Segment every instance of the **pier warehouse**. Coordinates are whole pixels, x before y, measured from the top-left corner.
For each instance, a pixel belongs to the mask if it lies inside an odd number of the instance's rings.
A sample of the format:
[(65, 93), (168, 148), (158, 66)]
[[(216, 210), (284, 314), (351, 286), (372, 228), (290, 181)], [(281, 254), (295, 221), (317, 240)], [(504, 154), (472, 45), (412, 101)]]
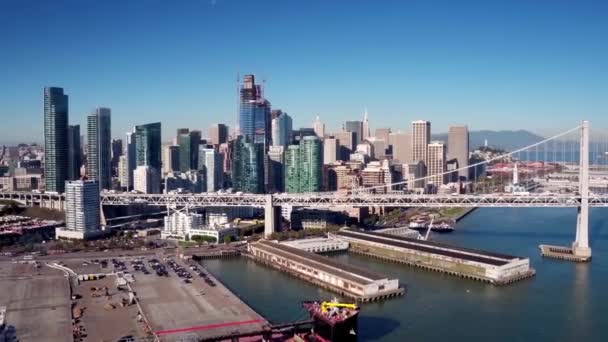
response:
[(524, 258), (502, 254), (460, 247), (434, 242), (395, 236), (386, 234), (361, 231), (343, 230), (328, 235), (332, 238), (341, 239), (349, 242), (351, 252), (425, 268), (450, 274), (497, 284), (506, 284), (532, 276), (535, 272), (530, 266), (528, 258)]
[(254, 243), (250, 243), (248, 248), (251, 256), (257, 261), (274, 267), (343, 295), (363, 301), (375, 300), (403, 294), (405, 289), (399, 287), (399, 279), (390, 279), (386, 276), (339, 262), (334, 259), (322, 256), (282, 244), (265, 240), (261, 240)]

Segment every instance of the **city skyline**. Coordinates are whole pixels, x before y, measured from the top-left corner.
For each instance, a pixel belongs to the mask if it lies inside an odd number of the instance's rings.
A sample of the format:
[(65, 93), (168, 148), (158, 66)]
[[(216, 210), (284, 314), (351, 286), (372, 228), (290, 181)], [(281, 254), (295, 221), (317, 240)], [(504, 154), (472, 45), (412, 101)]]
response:
[[(526, 129), (542, 135), (557, 132), (559, 122), (587, 119), (599, 126), (605, 125), (607, 116), (602, 106), (607, 62), (602, 57), (606, 44), (596, 44), (606, 32), (606, 25), (601, 19), (605, 4), (588, 2), (586, 7), (563, 3), (552, 4), (550, 13), (540, 4), (486, 4), (475, 2), (440, 8), (419, 3), (375, 5), (371, 3), (351, 5), (352, 11), (340, 17), (344, 5), (315, 3), (297, 4), (266, 3), (255, 5), (219, 1), (215, 5), (190, 2), (165, 14), (163, 6), (146, 12), (138, 28), (124, 25), (139, 5), (127, 4), (108, 18), (115, 23), (107, 32), (98, 32), (80, 24), (114, 9), (116, 4), (88, 6), (79, 4), (49, 6), (43, 2), (34, 8), (11, 2), (0, 4), (1, 13), (12, 13), (1, 25), (7, 25), (6, 53), (0, 56), (2, 65), (11, 65), (6, 78), (20, 80), (15, 83), (1, 82), (0, 99), (4, 104), (0, 129), (1, 144), (38, 141), (43, 129), (37, 118), (41, 110), (38, 95), (42, 87), (57, 85), (70, 94), (71, 124), (86, 126), (86, 114), (99, 105), (113, 109), (113, 138), (121, 138), (132, 126), (145, 122), (166, 121), (163, 140), (179, 126), (204, 131), (220, 117), (231, 128), (235, 127), (238, 114), (236, 80), (238, 74), (255, 73), (264, 85), (264, 97), (294, 117), (294, 127), (309, 127), (318, 114), (329, 132), (334, 131), (347, 119), (362, 120), (364, 108), (368, 107), (371, 128), (385, 127), (406, 130), (402, 122), (423, 119), (433, 122), (436, 132), (447, 132), (447, 125), (466, 123), (472, 131), (480, 129)], [(279, 13), (284, 15), (275, 17), (290, 23), (275, 31), (273, 21), (256, 23), (251, 29), (269, 44), (250, 49), (251, 41), (229, 46), (222, 42), (233, 39), (237, 31), (231, 22), (261, 13)], [(81, 51), (100, 52), (83, 38), (106, 42), (112, 47), (99, 56)], [(51, 47), (42, 40), (50, 33), (70, 36)], [(74, 52), (72, 42), (85, 48), (62, 59), (52, 52), (59, 48)], [(275, 45), (301, 52), (285, 57), (284, 53), (277, 53)], [(141, 52), (132, 51), (129, 39), (140, 36), (137, 46)], [(506, 16), (496, 23), (487, 19), (500, 12)], [(332, 30), (328, 37), (319, 40), (318, 30)], [(49, 56), (43, 64), (26, 56)], [(378, 44), (377, 36), (387, 36), (389, 44)], [(163, 34), (158, 41), (151, 38), (160, 29)], [(163, 18), (160, 27), (155, 29), (150, 24)], [(49, 31), (40, 37), (39, 24)], [(383, 24), (373, 17), (391, 18)], [(249, 54), (237, 53), (240, 48), (248, 48)], [(308, 20), (316, 22), (317, 28), (307, 26)], [(341, 37), (339, 47), (329, 44)], [(155, 56), (156, 49), (170, 51)], [(50, 26), (53, 19), (64, 23)], [(172, 19), (183, 15), (181, 23)]]

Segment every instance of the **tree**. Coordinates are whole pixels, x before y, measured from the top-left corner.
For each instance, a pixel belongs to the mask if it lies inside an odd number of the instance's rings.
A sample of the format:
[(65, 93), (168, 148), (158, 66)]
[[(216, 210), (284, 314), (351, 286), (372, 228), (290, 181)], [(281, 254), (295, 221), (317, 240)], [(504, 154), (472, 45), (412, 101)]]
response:
[(224, 239), (223, 238), (225, 244), (229, 244), (232, 240), (231, 236), (225, 236)]

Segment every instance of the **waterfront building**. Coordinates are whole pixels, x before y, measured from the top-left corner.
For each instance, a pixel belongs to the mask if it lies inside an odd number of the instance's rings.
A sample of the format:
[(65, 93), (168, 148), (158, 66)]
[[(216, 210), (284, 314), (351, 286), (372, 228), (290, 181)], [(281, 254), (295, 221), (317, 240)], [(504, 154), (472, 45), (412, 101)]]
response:
[(270, 112), (270, 102), (263, 98), (261, 86), (256, 84), (254, 75), (245, 75), (243, 81), (240, 91), (239, 121), (240, 135), (244, 136), (254, 143), (260, 143), (268, 147), (270, 138)]
[(318, 137), (322, 139), (325, 137), (325, 124), (321, 122), (320, 118), (317, 114), (315, 121), (313, 123), (313, 129), (315, 133), (317, 136)]
[(196, 236), (215, 238), (215, 242), (223, 242), (226, 237), (229, 237), (232, 241), (238, 237), (238, 227), (229, 223), (219, 224), (213, 223), (211, 224), (205, 223), (205, 215), (197, 213), (177, 212), (164, 218), (164, 228), (161, 234), (162, 238), (187, 239), (196, 239)]
[(283, 146), (270, 146), (268, 153), (268, 180), (268, 184), (267, 191), (271, 193), (280, 192), (284, 192), (285, 187), (284, 184), (285, 179), (284, 170), (285, 163), (284, 148)]
[(156, 194), (160, 193), (160, 175), (158, 169), (155, 168), (148, 165), (140, 165), (135, 169), (134, 174), (134, 190), (141, 193), (150, 194)]
[(232, 186), (235, 191), (241, 191), (247, 193), (264, 193), (264, 145), (259, 143), (253, 143), (243, 136), (239, 136), (236, 140), (233, 140), (233, 147), (232, 180)]
[(272, 119), (271, 129), (272, 133), (272, 146), (281, 146), (286, 147), (290, 144), (291, 140), (292, 133), (293, 127), (292, 118), (287, 114), (279, 110), (278, 116)]
[(392, 147), (392, 152), (393, 160), (396, 160), (402, 163), (408, 163), (413, 160), (412, 151), (412, 135), (405, 133), (389, 133), (389, 143)]
[[(448, 130), (447, 160), (451, 160), (456, 159), (458, 168), (468, 167), (469, 163), (469, 132), (467, 126), (450, 126)], [(459, 180), (467, 180), (469, 169), (464, 169), (457, 172)]]
[(68, 177), (68, 151), (69, 147), (68, 140), (68, 95), (64, 94), (63, 88), (53, 87), (45, 87), (44, 92), (44, 158), (45, 191), (63, 193), (65, 189), (65, 182)]
[(428, 145), (428, 154), (426, 166), (427, 170), (427, 174), (430, 176), (427, 183), (432, 183), (437, 189), (440, 185), (445, 184), (445, 175), (443, 174), (446, 170), (446, 147), (444, 143), (436, 141), (438, 142), (433, 142)]
[(363, 139), (363, 123), (360, 121), (346, 121), (344, 125), (344, 127), (343, 131), (348, 132), (353, 132), (355, 135), (355, 143), (352, 145), (360, 144)]
[(78, 180), (80, 177), (80, 169), (82, 165), (82, 160), (80, 138), (80, 125), (69, 125), (68, 128), (68, 168), (68, 172), (67, 176), (68, 180)]
[(339, 147), (339, 143), (338, 139), (334, 138), (325, 138), (323, 141), (323, 164), (327, 165), (335, 162), (338, 158)]
[(224, 124), (214, 124), (209, 127), (208, 134), (209, 143), (215, 145), (223, 144), (224, 143), (228, 142), (228, 126)]
[(163, 174), (169, 174), (167, 173), (177, 172), (180, 170), (179, 155), (179, 145), (172, 145), (168, 144), (163, 146), (162, 163)]
[(61, 238), (78, 239), (85, 239), (99, 235), (101, 233), (100, 224), (100, 205), (99, 186), (97, 181), (85, 180), (66, 181), (65, 190), (65, 196), (66, 200), (65, 211), (65, 228), (57, 228), (56, 233), (57, 237)]
[(98, 181), (100, 189), (111, 189), (112, 182), (111, 163), (112, 146), (111, 143), (111, 111), (109, 108), (99, 107), (94, 110), (94, 112), (87, 116), (87, 163), (86, 174), (89, 180)]

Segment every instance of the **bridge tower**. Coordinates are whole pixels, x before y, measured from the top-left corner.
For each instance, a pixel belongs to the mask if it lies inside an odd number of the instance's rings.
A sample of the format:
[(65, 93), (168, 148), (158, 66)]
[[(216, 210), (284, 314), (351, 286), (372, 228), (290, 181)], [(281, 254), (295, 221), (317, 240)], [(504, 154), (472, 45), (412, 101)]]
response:
[(577, 219), (576, 240), (573, 242), (572, 247), (573, 254), (578, 257), (585, 258), (591, 258), (591, 249), (589, 246), (588, 230), (589, 208), (589, 121), (583, 121), (581, 128), (579, 166), (579, 191), (581, 199), (580, 206), (578, 209)]

